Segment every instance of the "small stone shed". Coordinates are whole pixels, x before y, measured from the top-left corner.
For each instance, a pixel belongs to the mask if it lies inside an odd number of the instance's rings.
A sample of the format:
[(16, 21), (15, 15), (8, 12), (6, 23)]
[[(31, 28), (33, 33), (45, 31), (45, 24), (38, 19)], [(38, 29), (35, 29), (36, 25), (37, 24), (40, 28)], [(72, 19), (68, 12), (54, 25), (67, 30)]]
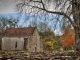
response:
[(6, 30), (3, 35), (2, 40), (2, 50), (27, 50), (29, 52), (42, 52), (43, 50), (42, 45), (43, 47), (42, 42), (42, 41), (39, 34), (38, 29), (37, 31), (36, 27), (28, 27), (26, 28), (10, 28), (6, 29)]

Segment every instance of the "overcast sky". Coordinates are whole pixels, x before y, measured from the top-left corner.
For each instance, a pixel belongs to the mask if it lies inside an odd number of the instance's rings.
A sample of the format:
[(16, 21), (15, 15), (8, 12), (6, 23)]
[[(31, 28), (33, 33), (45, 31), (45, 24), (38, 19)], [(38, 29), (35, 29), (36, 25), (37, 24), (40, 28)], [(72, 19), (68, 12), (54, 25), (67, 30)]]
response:
[(0, 0), (0, 14), (7, 14), (16, 12), (15, 8), (16, 6), (16, 4), (18, 0)]
[[(0, 14), (7, 14), (16, 12), (16, 8), (15, 10), (16, 4), (17, 4), (21, 1), (19, 0), (0, 0)], [(48, 7), (48, 9), (53, 10), (52, 7), (54, 5), (52, 5)]]

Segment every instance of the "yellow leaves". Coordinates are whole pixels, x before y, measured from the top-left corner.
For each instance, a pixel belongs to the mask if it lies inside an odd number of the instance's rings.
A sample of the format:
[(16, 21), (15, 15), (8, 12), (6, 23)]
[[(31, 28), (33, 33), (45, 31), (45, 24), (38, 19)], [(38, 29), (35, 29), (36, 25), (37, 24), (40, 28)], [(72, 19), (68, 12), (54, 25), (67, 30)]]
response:
[(53, 48), (53, 42), (51, 41), (48, 41), (44, 42), (44, 44), (43, 48), (46, 50), (53, 50), (54, 46)]
[(56, 49), (60, 47), (61, 45), (61, 43), (62, 37), (58, 36), (58, 37), (54, 35), (53, 31), (49, 30), (48, 29), (45, 33), (44, 35), (43, 33), (44, 38), (43, 36), (43, 49), (47, 51), (53, 51), (53, 49)]
[(46, 44), (47, 45), (51, 47), (53, 47), (53, 42), (49, 41), (45, 42)]
[(54, 47), (54, 44), (56, 40), (56, 38), (54, 34), (51, 30), (48, 30), (44, 33), (46, 34), (43, 39), (43, 49), (45, 50), (52, 51)]

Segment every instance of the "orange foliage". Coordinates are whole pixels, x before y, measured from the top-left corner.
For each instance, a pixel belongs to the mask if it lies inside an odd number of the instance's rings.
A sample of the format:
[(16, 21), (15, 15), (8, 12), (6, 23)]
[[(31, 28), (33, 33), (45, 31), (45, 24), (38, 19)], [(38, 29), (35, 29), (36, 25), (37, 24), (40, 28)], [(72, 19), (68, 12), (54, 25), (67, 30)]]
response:
[(64, 40), (62, 42), (63, 46), (66, 47), (74, 47), (75, 43), (75, 36), (74, 31), (70, 29), (66, 35), (65, 36)]

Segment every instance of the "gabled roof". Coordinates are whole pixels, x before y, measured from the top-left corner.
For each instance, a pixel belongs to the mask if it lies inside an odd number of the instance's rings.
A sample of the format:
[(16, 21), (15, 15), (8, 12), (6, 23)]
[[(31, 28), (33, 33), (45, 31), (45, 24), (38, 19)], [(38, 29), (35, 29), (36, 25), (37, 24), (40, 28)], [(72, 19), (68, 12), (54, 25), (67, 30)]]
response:
[(29, 27), (27, 28), (9, 28), (4, 32), (3, 36), (10, 37), (15, 37), (20, 36), (18, 37), (22, 36), (24, 37), (25, 36), (31, 36), (33, 33), (35, 29), (34, 27)]

